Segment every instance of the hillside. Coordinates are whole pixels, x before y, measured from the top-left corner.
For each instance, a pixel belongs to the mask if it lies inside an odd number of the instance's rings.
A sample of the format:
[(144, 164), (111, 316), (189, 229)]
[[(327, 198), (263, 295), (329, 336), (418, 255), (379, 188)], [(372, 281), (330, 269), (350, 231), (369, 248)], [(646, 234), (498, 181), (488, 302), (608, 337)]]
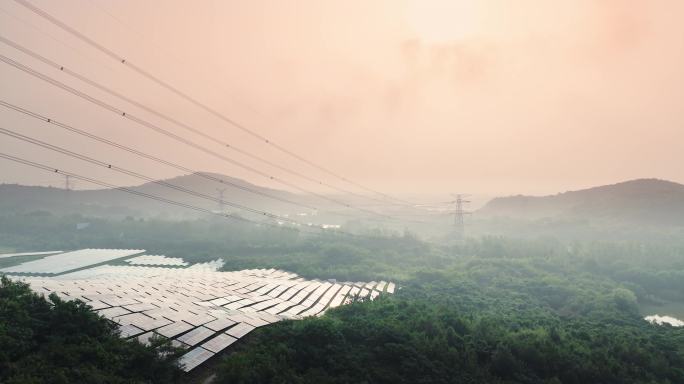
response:
[[(192, 211), (114, 189), (106, 189), (81, 191), (77, 190), (67, 191), (59, 188), (10, 184), (2, 184), (0, 188), (0, 209), (5, 212), (28, 212), (42, 210), (60, 213), (78, 213), (86, 215), (111, 216), (132, 215), (154, 215), (161, 214), (180, 217), (197, 216)], [(204, 177), (196, 173), (176, 177), (161, 181), (169, 184), (191, 190), (218, 199), (218, 189), (225, 188), (224, 199), (241, 205), (256, 207), (281, 213), (291, 213), (301, 211), (306, 209), (264, 196), (269, 195), (282, 199), (299, 202), (303, 202), (302, 198), (289, 192), (261, 187), (242, 180), (219, 174), (203, 173)], [(219, 210), (218, 203), (150, 182), (129, 188), (135, 191), (213, 210)], [(257, 194), (226, 184), (228, 183), (254, 190)], [(238, 210), (226, 205), (224, 209), (228, 212), (238, 212)], [(224, 186), (212, 179), (225, 180)]]
[(557, 219), (582, 219), (609, 222), (619, 222), (673, 226), (684, 226), (684, 185), (668, 181), (655, 179), (639, 179), (615, 184), (568, 192), (547, 196), (515, 196), (495, 198), (477, 212), (477, 216), (483, 218), (540, 219), (544, 218)]

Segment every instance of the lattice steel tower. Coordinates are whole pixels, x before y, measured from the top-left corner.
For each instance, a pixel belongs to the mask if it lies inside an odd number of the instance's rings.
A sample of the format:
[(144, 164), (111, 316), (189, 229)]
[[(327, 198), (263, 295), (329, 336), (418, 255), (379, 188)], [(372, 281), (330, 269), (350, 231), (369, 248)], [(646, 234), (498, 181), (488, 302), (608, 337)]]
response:
[(218, 209), (221, 214), (225, 214), (224, 206), (225, 208), (224, 196), (226, 189), (224, 188), (218, 188), (216, 189), (217, 193), (219, 202), (218, 203)]
[(465, 215), (472, 213), (464, 210), (464, 205), (470, 203), (470, 201), (463, 199), (468, 195), (461, 194), (457, 194), (453, 196), (457, 199), (452, 202), (455, 204), (454, 215), (454, 223), (456, 235), (459, 239), (464, 239), (465, 235), (465, 223), (464, 219)]

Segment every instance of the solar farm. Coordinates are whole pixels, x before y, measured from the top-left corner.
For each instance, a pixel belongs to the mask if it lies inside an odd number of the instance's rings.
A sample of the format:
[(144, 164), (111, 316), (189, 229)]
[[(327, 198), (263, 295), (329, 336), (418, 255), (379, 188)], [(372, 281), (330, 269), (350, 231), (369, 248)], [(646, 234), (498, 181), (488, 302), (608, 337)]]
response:
[(255, 329), (286, 319), (299, 319), (309, 316), (320, 316), (328, 309), (349, 303), (357, 298), (373, 300), (381, 294), (394, 293), (396, 284), (389, 282), (343, 282), (306, 280), (293, 273), (274, 269), (255, 269), (236, 271), (218, 271), (223, 265), (222, 259), (190, 265), (182, 259), (155, 255), (145, 255), (143, 250), (86, 249), (72, 252), (50, 252), (43, 258), (0, 270), (0, 272), (28, 282), (33, 290), (47, 295), (53, 293), (66, 300), (78, 299), (88, 304), (95, 311), (119, 325), (122, 338), (136, 338), (143, 343), (148, 343), (154, 335), (170, 339), (172, 344), (186, 350), (180, 361), (184, 371), (189, 372)]

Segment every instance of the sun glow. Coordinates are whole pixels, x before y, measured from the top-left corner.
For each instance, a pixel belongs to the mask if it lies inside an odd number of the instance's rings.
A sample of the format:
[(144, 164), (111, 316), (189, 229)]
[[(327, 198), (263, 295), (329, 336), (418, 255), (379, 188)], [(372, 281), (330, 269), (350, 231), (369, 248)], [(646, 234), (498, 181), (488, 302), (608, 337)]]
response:
[(407, 22), (421, 40), (432, 43), (446, 43), (465, 39), (476, 34), (478, 30), (479, 21), (478, 2), (474, 0), (408, 0), (406, 11)]

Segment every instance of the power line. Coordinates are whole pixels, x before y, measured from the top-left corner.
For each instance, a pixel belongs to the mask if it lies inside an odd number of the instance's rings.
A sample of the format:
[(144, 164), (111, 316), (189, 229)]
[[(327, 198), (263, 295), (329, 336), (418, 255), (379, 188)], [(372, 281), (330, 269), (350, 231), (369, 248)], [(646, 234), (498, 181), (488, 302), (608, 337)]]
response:
[(261, 223), (237, 216), (228, 214), (220, 215), (210, 210), (157, 196), (131, 189), (126, 187), (122, 187), (71, 172), (69, 172), (21, 158), (3, 153), (0, 153), (0, 157), (11, 161), (47, 171), (48, 172), (59, 174), (107, 188), (113, 189), (163, 202), (173, 205), (182, 207), (205, 213), (211, 214), (236, 220), (243, 221), (258, 225), (262, 224), (269, 225), (268, 223)]
[(177, 88), (155, 76), (129, 61), (124, 57), (107, 48), (27, 1), (25, 0), (14, 0), (19, 4), (45, 19), (63, 30), (69, 33), (113, 59), (167, 90), (234, 127), (239, 129), (260, 141), (296, 159), (345, 182), (367, 191), (391, 200), (404, 204), (415, 205), (412, 203), (391, 196), (353, 181), (303, 157), (294, 152), (289, 150), (246, 126), (226, 116)]
[(318, 227), (306, 224), (302, 228), (284, 227), (276, 224), (264, 222), (259, 222), (231, 214), (220, 214), (207, 209), (146, 193), (126, 187), (119, 186), (96, 179), (69, 172), (42, 164), (4, 153), (0, 153), (0, 157), (11, 161), (60, 175), (67, 175), (72, 178), (103, 187), (140, 196), (172, 205), (181, 207), (204, 213), (238, 221), (249, 223), (258, 226), (264, 225), (282, 230), (297, 230), (304, 233), (304, 229), (313, 227), (319, 229), (319, 232), (305, 232), (311, 235), (321, 236), (325, 234), (338, 234), (354, 238), (371, 239), (381, 239), (381, 237), (355, 234), (348, 232), (338, 230), (330, 231), (329, 229), (318, 226)]
[(341, 192), (365, 199), (369, 199), (380, 202), (385, 201), (361, 195), (353, 191), (335, 186), (288, 168), (259, 156), (202, 131), (154, 109), (130, 98), (102, 84), (88, 78), (58, 63), (51, 60), (28, 48), (5, 37), (0, 36), (0, 41), (25, 54), (45, 64), (63, 72), (91, 86), (120, 99), (166, 121), (200, 136), (221, 146), (234, 151), (275, 168), (313, 183)]
[[(150, 45), (155, 46), (158, 50), (163, 51), (166, 55), (171, 57), (178, 65), (187, 65), (189, 62), (188, 58), (181, 55), (161, 45), (146, 33), (140, 29), (123, 20), (105, 7), (96, 0), (87, 0), (94, 8), (103, 13), (108, 17), (116, 22), (124, 29), (128, 30), (129, 34), (134, 37), (135, 41), (139, 47), (145, 47), (145, 43), (142, 41), (147, 41)], [(242, 105), (257, 115), (262, 116), (261, 113), (248, 104), (242, 103)], [(216, 83), (212, 86), (218, 87), (224, 94), (229, 92), (222, 84)]]
[[(262, 196), (296, 206), (309, 209), (316, 211), (317, 208), (258, 190), (241, 185), (236, 183), (194, 170), (173, 162), (159, 158), (149, 154), (79, 129), (56, 120), (18, 106), (0, 99), (0, 106), (10, 109), (36, 119), (56, 126), (71, 132), (118, 149), (123, 150), (138, 156), (179, 170), (186, 173), (190, 173), (209, 180), (243, 190), (247, 192)], [(337, 216), (349, 217), (349, 215), (337, 212), (327, 212), (332, 215)], [(366, 220), (373, 220), (369, 218)]]
[(362, 208), (358, 208), (347, 203), (306, 189), (256, 169), (250, 166), (233, 159), (229, 158), (192, 141), (135, 116), (94, 97), (80, 91), (14, 60), (6, 56), (0, 54), (0, 60), (22, 71), (49, 83), (66, 91), (74, 95), (82, 98), (100, 107), (173, 139), (201, 151), (225, 161), (271, 180), (303, 192), (342, 206), (388, 219), (396, 219), (390, 216)]
[(64, 46), (93, 64), (104, 67), (111, 72), (115, 72), (115, 68), (105, 62), (101, 56), (97, 59), (86, 53), (58, 38), (54, 34), (50, 34), (29, 21), (10, 12), (6, 9), (0, 6), (0, 11), (18, 22), (23, 24), (42, 35)]
[[(240, 204), (214, 198), (214, 197), (160, 180), (105, 162), (37, 139), (0, 127), (0, 134), (2, 134), (26, 142), (93, 164), (130, 176), (166, 187), (217, 203), (224, 204), (253, 213), (280, 220), (289, 221), (297, 224), (301, 224), (281, 216), (264, 211), (248, 207)], [(70, 176), (66, 175), (68, 181)], [(68, 185), (67, 183), (67, 190), (69, 190)]]
[(194, 170), (170, 161), (159, 158), (149, 154), (112, 141), (63, 123), (4, 101), (0, 99), (0, 105), (18, 112), (77, 134), (113, 147), (123, 150), (141, 157), (179, 170), (186, 173), (190, 173), (206, 179), (214, 181), (221, 184), (229, 185), (235, 188), (251, 193), (300, 207), (315, 210), (317, 208), (304, 204), (300, 203), (238, 184), (233, 182)]
[[(114, 165), (43, 141), (0, 127), (0, 133), (7, 136), (53, 151), (108, 169), (130, 176), (153, 183), (219, 204), (222, 206), (227, 205), (269, 218), (301, 226), (305, 226), (312, 227), (324, 230), (322, 226), (304, 223), (262, 210), (256, 209), (226, 200), (222, 198), (218, 199), (212, 196), (183, 187), (179, 186)], [(63, 173), (67, 179), (75, 176), (70, 173)]]

